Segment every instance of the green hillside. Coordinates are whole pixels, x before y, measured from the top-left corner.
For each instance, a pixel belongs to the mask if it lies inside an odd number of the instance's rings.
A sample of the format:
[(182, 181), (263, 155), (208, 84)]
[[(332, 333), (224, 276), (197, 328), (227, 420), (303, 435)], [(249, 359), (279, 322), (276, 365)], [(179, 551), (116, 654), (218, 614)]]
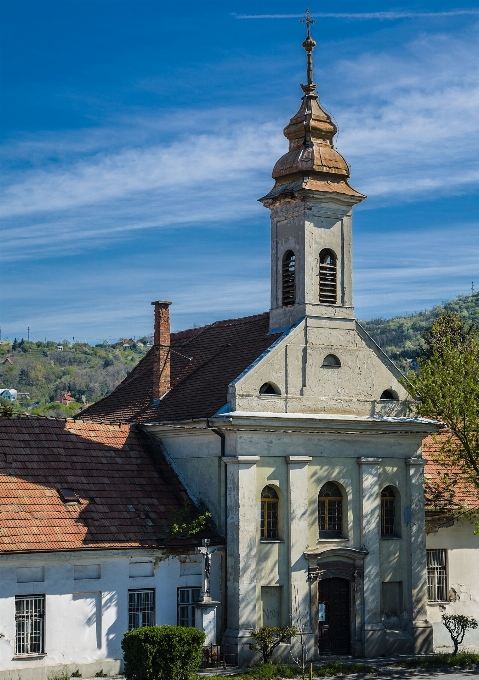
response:
[(404, 370), (409, 368), (418, 355), (421, 344), (421, 337), (425, 330), (430, 326), (432, 322), (444, 309), (458, 313), (467, 321), (479, 323), (479, 292), (467, 296), (461, 296), (427, 310), (417, 313), (388, 319), (378, 318), (367, 321), (360, 321), (362, 325), (375, 341), (398, 366)]
[[(59, 350), (55, 342), (29, 342), (22, 340), (13, 344), (0, 344), (0, 388), (14, 388), (20, 393), (27, 393), (20, 397), (16, 409), (42, 415), (60, 416), (75, 415), (85, 404), (94, 402), (110, 393), (126, 376), (148, 350), (147, 341), (145, 337), (135, 342), (129, 339), (125, 350), (123, 340), (111, 345), (106, 342), (95, 346), (77, 343), (71, 346), (67, 341), (62, 341), (63, 351)], [(467, 320), (479, 323), (479, 292), (471, 296), (462, 296), (428, 310), (415, 314), (387, 319), (378, 318), (361, 322), (365, 329), (401, 369), (408, 370), (420, 352), (421, 336), (443, 309), (456, 311)], [(54, 401), (63, 393), (68, 391), (75, 400), (67, 406)]]
[[(58, 350), (56, 342), (29, 342), (22, 340), (17, 343), (0, 345), (0, 388), (14, 388), (20, 393), (28, 393), (24, 396), (19, 396), (18, 409), (41, 415), (60, 416), (73, 415), (86, 404), (94, 402), (110, 393), (128, 374), (149, 349), (146, 336), (135, 343), (130, 339), (128, 349), (123, 348), (123, 341), (111, 345), (106, 342), (95, 346), (79, 343), (70, 346), (66, 340), (61, 343), (63, 350)], [(75, 401), (66, 407), (55, 401), (64, 392), (69, 392)]]

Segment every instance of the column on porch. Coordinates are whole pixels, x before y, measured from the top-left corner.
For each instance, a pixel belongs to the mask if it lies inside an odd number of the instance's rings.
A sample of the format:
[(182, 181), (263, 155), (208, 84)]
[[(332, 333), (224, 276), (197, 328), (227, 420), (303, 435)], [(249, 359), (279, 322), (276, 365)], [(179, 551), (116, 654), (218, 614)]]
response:
[(257, 497), (256, 480), (256, 463), (260, 460), (259, 456), (241, 456), (237, 457), (224, 457), (223, 461), (227, 464), (227, 564), (226, 572), (227, 590), (227, 629), (223, 637), (223, 642), (238, 645), (238, 652), (249, 654), (246, 641), (249, 637), (249, 630), (256, 628), (257, 622), (256, 608), (257, 604), (256, 559), (256, 549), (259, 505)]
[(368, 554), (364, 561), (364, 580), (363, 584), (364, 608), (364, 650), (365, 656), (378, 656), (382, 651), (382, 642), (384, 627), (381, 620), (381, 585), (380, 562), (380, 503), (379, 472), (380, 458), (363, 458), (358, 459), (360, 470), (361, 544)]
[(310, 586), (308, 580), (308, 563), (304, 554), (308, 547), (308, 531), (309, 527), (308, 514), (308, 466), (312, 458), (308, 456), (292, 456), (285, 457), (288, 465), (288, 501), (290, 526), (289, 530), (290, 578), (290, 606), (291, 618), (293, 625), (302, 626), (303, 631), (308, 637), (308, 657), (312, 654), (314, 646), (310, 616)]
[(410, 586), (410, 605), (414, 642), (414, 654), (433, 652), (433, 633), (431, 624), (427, 620), (427, 584), (426, 551), (425, 515), (424, 506), (424, 486), (423, 469), (426, 462), (422, 459), (411, 458), (405, 460), (408, 470), (407, 481), (408, 485), (407, 492), (410, 505), (409, 520), (409, 557), (408, 561)]

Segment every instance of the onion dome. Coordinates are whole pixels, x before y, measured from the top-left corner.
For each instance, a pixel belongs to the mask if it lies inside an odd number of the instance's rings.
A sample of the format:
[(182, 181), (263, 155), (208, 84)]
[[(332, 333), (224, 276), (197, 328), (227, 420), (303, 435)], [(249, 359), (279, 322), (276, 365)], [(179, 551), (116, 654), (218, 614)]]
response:
[(261, 201), (274, 198), (279, 195), (290, 194), (300, 189), (307, 189), (331, 193), (339, 193), (356, 199), (354, 203), (362, 200), (366, 197), (352, 188), (347, 181), (350, 175), (349, 166), (341, 154), (335, 149), (333, 139), (338, 130), (329, 114), (321, 107), (313, 78), (312, 53), (316, 43), (310, 34), (309, 24), (314, 22), (310, 19), (306, 21), (308, 28), (307, 36), (302, 45), (307, 55), (307, 84), (300, 85), (304, 93), (300, 108), (283, 131), (289, 142), (289, 151), (278, 160), (274, 167), (272, 176), (276, 181), (275, 187)]

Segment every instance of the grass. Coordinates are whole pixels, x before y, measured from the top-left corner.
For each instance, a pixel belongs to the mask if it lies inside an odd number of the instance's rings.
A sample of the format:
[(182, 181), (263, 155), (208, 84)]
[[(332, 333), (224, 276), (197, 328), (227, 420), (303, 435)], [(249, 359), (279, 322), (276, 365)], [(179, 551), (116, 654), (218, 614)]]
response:
[[(234, 680), (278, 680), (301, 677), (301, 669), (297, 666), (287, 666), (279, 664), (265, 664), (247, 672), (234, 676)], [(313, 677), (333, 677), (339, 675), (356, 673), (375, 672), (374, 668), (368, 665), (361, 663), (347, 663), (332, 661), (322, 665), (313, 667)], [(215, 676), (215, 680), (231, 680), (231, 676)], [(306, 678), (309, 678), (309, 665), (306, 670)]]
[(460, 652), (455, 657), (452, 653), (442, 654), (437, 654), (433, 656), (411, 659), (395, 663), (395, 667), (410, 668), (429, 668), (449, 666), (453, 667), (458, 666), (462, 667), (479, 664), (479, 654)]

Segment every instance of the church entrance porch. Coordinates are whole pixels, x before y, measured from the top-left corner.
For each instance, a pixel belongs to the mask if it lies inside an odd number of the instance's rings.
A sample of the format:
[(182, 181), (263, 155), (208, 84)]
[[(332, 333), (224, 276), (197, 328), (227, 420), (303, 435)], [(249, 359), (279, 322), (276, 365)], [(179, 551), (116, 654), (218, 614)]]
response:
[(343, 578), (326, 578), (318, 582), (318, 651), (320, 655), (327, 655), (350, 654), (351, 648), (350, 632), (351, 628), (350, 615), (350, 582)]

